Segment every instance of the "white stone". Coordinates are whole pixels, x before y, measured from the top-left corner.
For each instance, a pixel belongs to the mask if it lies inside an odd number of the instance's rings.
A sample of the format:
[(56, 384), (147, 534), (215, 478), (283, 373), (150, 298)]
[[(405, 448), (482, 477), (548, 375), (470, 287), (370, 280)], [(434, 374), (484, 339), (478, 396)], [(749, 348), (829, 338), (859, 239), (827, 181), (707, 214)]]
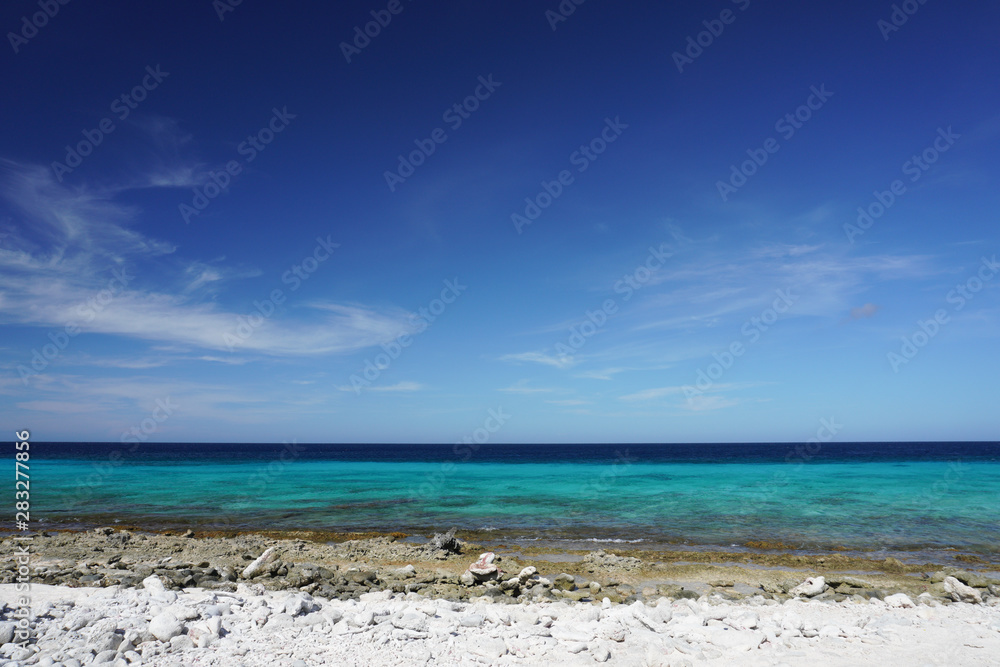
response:
[(943, 581), (945, 591), (949, 594), (954, 601), (959, 602), (965, 602), (979, 604), (983, 602), (981, 594), (975, 589), (964, 584), (954, 577), (948, 576)]
[(261, 555), (243, 570), (242, 575), (243, 579), (250, 579), (261, 571), (263, 567), (272, 561), (277, 557), (277, 552), (275, 547), (270, 547), (264, 551)]
[(916, 606), (910, 597), (903, 593), (898, 593), (886, 597), (884, 600), (888, 607), (893, 608), (913, 608)]
[(183, 632), (183, 628), (179, 620), (172, 614), (168, 612), (164, 612), (152, 619), (148, 627), (149, 632), (157, 639), (164, 642), (168, 642), (174, 637), (178, 636)]
[(803, 583), (791, 589), (788, 593), (794, 597), (802, 596), (811, 597), (821, 594), (826, 588), (824, 577), (811, 577), (806, 579)]

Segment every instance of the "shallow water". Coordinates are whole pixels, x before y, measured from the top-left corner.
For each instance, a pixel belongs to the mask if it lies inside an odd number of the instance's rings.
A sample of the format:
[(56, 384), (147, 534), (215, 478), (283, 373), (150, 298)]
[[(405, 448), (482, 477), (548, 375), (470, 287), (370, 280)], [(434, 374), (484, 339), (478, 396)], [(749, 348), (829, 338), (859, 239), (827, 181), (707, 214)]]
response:
[(743, 547), (752, 540), (779, 543), (800, 549), (845, 549), (853, 552), (946, 554), (955, 549), (993, 560), (1000, 558), (1000, 443), (872, 443), (824, 445), (818, 451), (787, 444), (704, 445), (494, 445), (473, 451), (447, 445), (150, 445), (60, 444), (32, 444), (32, 518), (42, 526), (117, 523), (167, 527), (186, 526), (347, 531), (398, 531), (427, 534), (454, 526), (513, 543), (577, 544), (580, 548)]

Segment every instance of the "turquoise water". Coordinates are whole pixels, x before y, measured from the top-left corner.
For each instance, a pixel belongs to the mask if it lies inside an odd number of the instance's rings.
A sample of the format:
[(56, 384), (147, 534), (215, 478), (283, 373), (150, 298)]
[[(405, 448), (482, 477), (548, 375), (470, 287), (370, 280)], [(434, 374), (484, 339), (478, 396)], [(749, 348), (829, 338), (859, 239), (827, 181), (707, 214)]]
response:
[(41, 528), (116, 523), (161, 527), (308, 529), (339, 531), (400, 531), (424, 535), (456, 526), (461, 530), (485, 531), (503, 542), (542, 541), (568, 545), (582, 542), (699, 548), (741, 546), (752, 540), (780, 542), (802, 549), (844, 549), (865, 553), (939, 555), (956, 549), (1000, 562), (1000, 462), (996, 445), (961, 444), (956, 450), (919, 455), (926, 460), (902, 460), (903, 454), (875, 456), (851, 449), (785, 462), (790, 445), (744, 446), (734, 454), (667, 453), (644, 446), (595, 448), (552, 454), (509, 449), (456, 455), (454, 448), (393, 451), (399, 445), (344, 451), (310, 445), (292, 457), (276, 448), (224, 450), (147, 446), (136, 453), (126, 452), (115, 464), (100, 446), (85, 446), (34, 462), (32, 473), (32, 516)]

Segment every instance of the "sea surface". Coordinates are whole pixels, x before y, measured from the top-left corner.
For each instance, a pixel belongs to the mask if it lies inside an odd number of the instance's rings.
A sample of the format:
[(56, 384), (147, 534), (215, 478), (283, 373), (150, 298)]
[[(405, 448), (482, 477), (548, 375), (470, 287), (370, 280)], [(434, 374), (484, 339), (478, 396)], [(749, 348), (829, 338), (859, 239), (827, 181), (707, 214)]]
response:
[(766, 444), (464, 445), (281, 444), (31, 443), (31, 519), (36, 529), (120, 524), (153, 528), (242, 529), (404, 532), (422, 537), (454, 527), (503, 543), (580, 547), (756, 550), (763, 541), (803, 552), (834, 550), (885, 557), (946, 559), (956, 553), (973, 554), (993, 564), (1000, 563), (1000, 443), (967, 442)]

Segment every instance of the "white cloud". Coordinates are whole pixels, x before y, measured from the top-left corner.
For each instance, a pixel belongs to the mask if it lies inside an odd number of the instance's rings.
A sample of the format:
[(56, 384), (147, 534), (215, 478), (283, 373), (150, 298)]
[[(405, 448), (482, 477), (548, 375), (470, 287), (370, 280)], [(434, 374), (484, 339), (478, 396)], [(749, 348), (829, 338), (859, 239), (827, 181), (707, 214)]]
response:
[(402, 381), (393, 385), (381, 386), (377, 385), (367, 388), (368, 391), (385, 392), (410, 392), (419, 391), (425, 389), (424, 385), (416, 382), (408, 381)]
[(526, 352), (520, 353), (503, 355), (499, 360), (516, 363), (523, 362), (536, 363), (563, 369), (571, 367), (577, 363), (572, 356), (553, 356), (544, 352)]
[[(82, 186), (72, 187), (57, 183), (48, 169), (0, 159), (0, 195), (23, 214), (24, 222), (0, 246), (0, 268), (6, 275), (0, 294), (0, 323), (62, 328), (73, 322), (83, 331), (172, 344), (190, 345), (209, 350), (251, 352), (270, 355), (303, 355), (350, 353), (420, 329), (412, 315), (400, 309), (368, 307), (360, 304), (316, 303), (301, 307), (304, 318), (267, 318), (247, 337), (236, 332), (243, 312), (226, 311), (215, 302), (198, 300), (194, 293), (247, 273), (196, 262), (181, 268), (175, 282), (181, 286), (174, 293), (162, 285), (149, 287), (164, 267), (155, 265), (157, 258), (175, 251), (173, 244), (146, 237), (128, 226), (137, 211), (105, 195)], [(114, 297), (103, 304), (95, 300), (110, 290)], [(112, 278), (116, 271), (125, 277), (126, 287)]]
[(550, 393), (554, 391), (554, 390), (550, 388), (538, 388), (529, 386), (529, 380), (523, 379), (508, 387), (499, 389), (497, 391), (520, 394)]
[(683, 393), (683, 387), (679, 386), (652, 388), (621, 396), (618, 400), (629, 401), (643, 401), (656, 399)]

